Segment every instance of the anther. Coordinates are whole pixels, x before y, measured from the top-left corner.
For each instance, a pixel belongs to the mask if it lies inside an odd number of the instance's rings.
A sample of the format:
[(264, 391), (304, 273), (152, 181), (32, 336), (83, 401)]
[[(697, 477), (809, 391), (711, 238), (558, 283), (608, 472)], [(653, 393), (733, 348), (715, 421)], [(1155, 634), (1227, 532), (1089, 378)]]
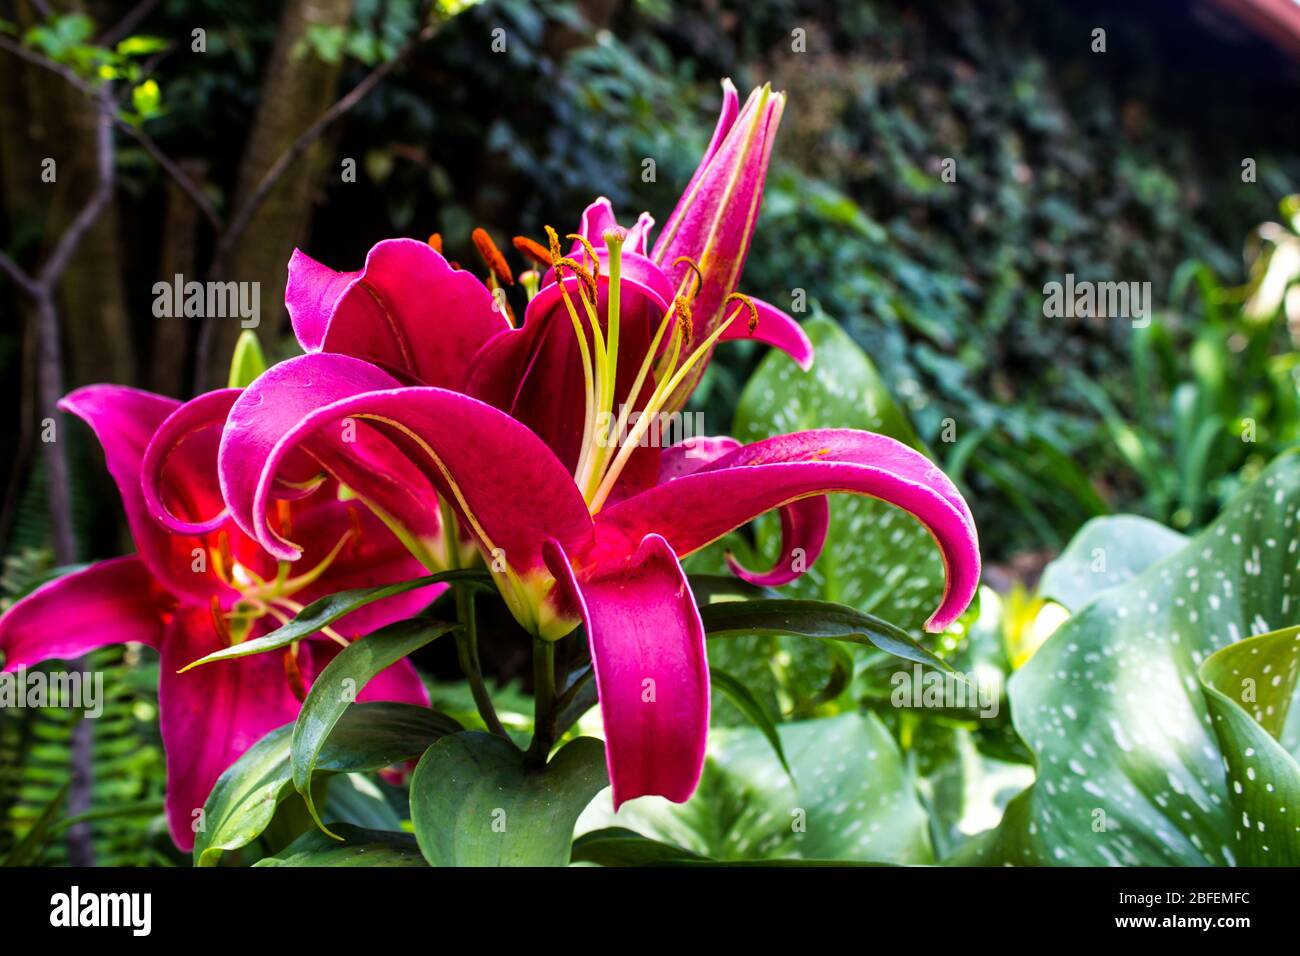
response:
[(749, 312), (748, 329), (750, 334), (754, 333), (759, 321), (759, 317), (757, 309), (752, 300), (747, 295), (735, 292), (728, 295), (724, 300), (723, 306), (724, 310), (728, 304), (734, 300), (740, 302)]
[(541, 244), (525, 236), (520, 235), (513, 237), (512, 242), (516, 250), (528, 258), (545, 267), (552, 266), (552, 259), (550, 253)]
[(688, 266), (694, 274), (696, 279), (696, 283), (690, 293), (692, 300), (702, 287), (704, 282), (703, 275), (699, 267), (695, 261), (688, 256), (683, 255), (674, 260), (673, 266), (684, 264)]
[(441, 234), (436, 232), (430, 234), (427, 240), (427, 244), (435, 251), (441, 254), (443, 250), (443, 244)]
[(503, 285), (512, 285), (514, 281), (512, 273), (508, 264), (486, 230), (480, 227), (473, 230), (471, 238), (479, 253), (491, 271)]

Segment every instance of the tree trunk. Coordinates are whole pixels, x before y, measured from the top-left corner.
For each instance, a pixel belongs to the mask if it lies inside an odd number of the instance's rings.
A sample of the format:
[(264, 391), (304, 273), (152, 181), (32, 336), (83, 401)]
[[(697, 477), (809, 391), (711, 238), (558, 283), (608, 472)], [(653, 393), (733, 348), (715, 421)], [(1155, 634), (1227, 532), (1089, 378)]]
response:
[[(272, 164), (317, 117), (337, 99), (341, 64), (326, 64), (313, 53), (300, 49), (311, 26), (346, 26), (351, 18), (352, 0), (289, 0), (283, 11), (275, 45), (263, 84), (263, 95), (241, 163), (233, 210), (248, 199)], [(257, 211), (226, 264), (220, 279), (260, 283), (260, 335), (268, 347), (283, 328), (283, 297), (290, 254), (305, 235), (310, 220), (312, 199), (320, 183), (328, 153), (318, 142), (300, 160), (297, 169), (282, 177)], [(207, 368), (196, 370), (206, 387), (223, 386), (233, 346), (241, 328), (239, 318), (213, 319)]]

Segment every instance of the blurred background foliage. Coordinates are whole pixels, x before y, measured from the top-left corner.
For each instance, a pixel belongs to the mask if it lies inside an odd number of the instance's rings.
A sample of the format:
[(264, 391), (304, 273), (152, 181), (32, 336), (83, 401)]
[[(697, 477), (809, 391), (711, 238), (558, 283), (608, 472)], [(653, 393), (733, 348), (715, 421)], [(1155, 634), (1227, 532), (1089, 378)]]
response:
[[(495, 0), (435, 3), (438, 31), (305, 153), (267, 198), (224, 265), (226, 278), (262, 282), (262, 340), (274, 358), (293, 350), (278, 303), (293, 246), (339, 269), (358, 268), (371, 244), (388, 236), (442, 233), (450, 258), (476, 262), (469, 231), (482, 224), (499, 240), (572, 227), (587, 201), (608, 194), (625, 222), (645, 208), (663, 222), (708, 140), (725, 75), (743, 89), (767, 81), (790, 95), (743, 289), (818, 320), (828, 343), (847, 335), (868, 357), (865, 388), (890, 403), (882, 428), (930, 450), (969, 494), (995, 595), (952, 641), (953, 660), (1009, 673), (1032, 653), (1037, 572), (1090, 517), (1129, 511), (1193, 533), (1298, 436), (1297, 353), (1300, 240), (1293, 192), (1300, 183), (1300, 126), (1292, 122), (1296, 69), (1262, 40), (1210, 16), (1208, 4), (909, 2), (901, 0)], [(131, 26), (137, 48), (105, 47), (103, 34), (132, 4), (56, 2), (57, 24), (43, 28), (38, 4), (17, 0), (0, 15), (27, 44), (92, 72), (106, 61), (93, 50), (117, 49), (118, 82), (133, 88), (128, 116), (193, 177), (225, 218), (309, 122), (377, 66), (393, 59), (420, 25), (419, 4), (402, 0), (161, 0)], [(204, 373), (194, 326), (153, 316), (153, 284), (177, 273), (203, 278), (219, 238), (138, 141), (119, 136), (115, 203), (87, 237), (59, 289), (68, 387), (106, 379), (184, 396)], [(76, 92), (12, 56), (0, 54), (0, 180), (5, 252), (23, 264), (39, 261), (90, 188), (89, 120)], [(0, 286), (0, 376), (10, 423), (0, 433), (0, 453), (10, 465), (0, 522), (10, 600), (51, 567), (43, 478), (32, 435), (33, 320), (18, 290)], [(971, 785), (972, 724), (957, 714), (917, 745), (912, 759), (937, 855), (944, 856), (957, 821), (940, 813), (944, 789)], [(756, 436), (780, 417), (741, 396), (763, 353), (742, 343), (719, 350), (696, 400), (710, 430)], [(1121, 318), (1046, 318), (1043, 286), (1070, 273), (1078, 280), (1151, 282), (1155, 311), (1145, 328)], [(115, 497), (83, 432), (70, 443), (80, 558), (118, 554), (125, 540)], [(786, 656), (780, 643), (761, 648), (773, 675), (742, 674), (772, 710), (816, 709), (828, 661)], [(56, 720), (43, 730), (0, 712), (0, 746), (34, 769), (67, 744)], [(137, 764), (160, 761), (145, 679), (112, 727), (137, 743), (123, 748)], [(0, 794), (28, 827), (65, 781), (33, 770)], [(1016, 765), (1027, 758), (1006, 721), (979, 730), (981, 751)], [(880, 581), (846, 597), (812, 574), (804, 587), (892, 617)], [(844, 533), (897, 548), (867, 513), (849, 512)], [(885, 693), (861, 658), (850, 697), (871, 702)], [(879, 714), (906, 749), (914, 739), (913, 715)], [(38, 159), (59, 158), (59, 188), (38, 188)], [(109, 802), (147, 805), (159, 795), (144, 785)], [(1107, 52), (1090, 52), (1093, 27), (1107, 29)], [(764, 528), (734, 548), (773, 546)], [(755, 656), (737, 652), (717, 663), (743, 669)], [(138, 68), (161, 48), (168, 48), (147, 78)], [(935, 569), (927, 565), (910, 582), (921, 592)], [(231, 338), (219, 342), (210, 361), (224, 364)], [(192, 50), (193, 30), (205, 30), (205, 53)], [(946, 159), (955, 159), (956, 183), (942, 181)], [(1254, 159), (1255, 181), (1242, 181), (1245, 158)], [(829, 414), (861, 425), (847, 405)], [(40, 732), (45, 750), (17, 745)], [(518, 661), (491, 661), (508, 678)]]

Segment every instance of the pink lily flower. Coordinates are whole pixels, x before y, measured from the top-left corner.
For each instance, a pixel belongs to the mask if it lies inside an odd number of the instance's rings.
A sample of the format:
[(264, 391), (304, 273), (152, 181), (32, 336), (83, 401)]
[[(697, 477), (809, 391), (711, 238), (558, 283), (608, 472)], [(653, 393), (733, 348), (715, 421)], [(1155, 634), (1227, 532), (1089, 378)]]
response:
[[(340, 500), (338, 483), (315, 476), (320, 467), (301, 459), (286, 469), (276, 516), (277, 529), (299, 542), (304, 560), (294, 567), (271, 558), (227, 517), (217, 481), (216, 457), (220, 427), (240, 390), (229, 389), (206, 394), (182, 406), (168, 398), (120, 386), (98, 385), (76, 390), (60, 406), (83, 420), (96, 432), (121, 497), (138, 553), (101, 562), (48, 583), (16, 603), (0, 620), (0, 646), (7, 671), (55, 658), (70, 659), (105, 645), (137, 641), (160, 651), (160, 725), (167, 761), (166, 813), (172, 838), (180, 850), (191, 850), (200, 810), (218, 776), (267, 732), (295, 719), (307, 688), (343, 643), (418, 612), (436, 596), (442, 584), (390, 598), (353, 612), (322, 633), (281, 652), (239, 658), (179, 674), (180, 668), (214, 651), (273, 630), (314, 599), (344, 589), (410, 580), (424, 569), (376, 517), (355, 502)], [(429, 706), (427, 692), (410, 662), (403, 660), (378, 675), (358, 697), (363, 700), (393, 700)], [(372, 495), (385, 495), (382, 483), (372, 483)], [(428, 528), (426, 519), (412, 518), (415, 528)]]
[[(784, 348), (806, 367), (813, 357), (806, 338), (791, 317), (747, 297), (727, 316), (752, 231), (782, 97), (757, 90), (742, 113), (729, 86), (714, 141), (653, 254), (646, 254), (652, 220), (643, 214), (629, 230), (618, 229), (607, 199), (589, 206), (568, 256), (553, 235), (549, 271), (514, 329), (487, 287), (467, 278), (422, 244), (401, 240), (405, 270), (382, 267), (397, 245), (376, 245), (361, 273), (341, 275), (298, 254), (291, 265), (288, 299), (295, 329), (309, 354), (270, 369), (234, 403), (219, 452), (223, 491), (234, 521), (280, 560), (298, 560), (301, 549), (277, 533), (270, 518), (285, 487), (283, 472), (302, 454), (337, 465), (339, 428), (362, 428), (387, 447), (386, 459), (422, 470), (426, 480), (407, 502), (391, 496), (388, 522), (398, 527), (423, 521), (429, 494), (446, 503), (496, 578), (502, 596), (523, 628), (544, 640), (557, 640), (584, 623), (604, 721), (615, 804), (647, 793), (685, 801), (699, 782), (708, 723), (709, 687), (703, 627), (679, 560), (767, 511), (781, 509), (785, 555), (801, 550), (810, 566), (825, 543), (828, 492), (866, 494), (903, 507), (932, 531), (948, 569), (945, 595), (926, 627), (941, 631), (966, 608), (978, 584), (980, 564), (974, 521), (958, 490), (927, 458), (889, 438), (850, 430), (815, 430), (742, 446), (721, 438), (663, 450), (643, 441), (656, 416), (681, 407), (718, 341), (750, 335)], [(738, 573), (764, 584), (784, 584), (800, 571), (783, 561), (766, 574)], [(365, 470), (342, 479), (362, 497), (377, 497)], [(440, 352), (429, 339), (445, 333), (456, 344)], [(455, 291), (456, 307), (440, 304)]]
[[(926, 627), (941, 631), (965, 609), (977, 587), (980, 565), (974, 521), (958, 490), (927, 458), (890, 438), (851, 430), (814, 430), (733, 448), (720, 440), (704, 450), (704, 461), (687, 460), (691, 450), (679, 446), (662, 452), (656, 481), (640, 488), (620, 484), (647, 428), (642, 419), (625, 438), (612, 421), (615, 375), (623, 354), (610, 355), (620, 325), (619, 234), (610, 231), (604, 368), (591, 369), (589, 353), (582, 366), (588, 390), (577, 465), (570, 467), (531, 429), (500, 410), (463, 393), (435, 387), (411, 387), (376, 365), (350, 356), (318, 353), (291, 359), (267, 371), (234, 403), (223, 434), (220, 464), (224, 492), (234, 520), (279, 560), (298, 560), (301, 551), (271, 524), (280, 473), (300, 454), (316, 455), (334, 442), (341, 423), (360, 422), (382, 434), (424, 474), (483, 553), (505, 601), (523, 627), (543, 640), (557, 640), (584, 623), (606, 731), (608, 767), (616, 804), (649, 793), (684, 802), (695, 789), (702, 769), (709, 712), (709, 681), (701, 618), (679, 560), (769, 510), (788, 507), (787, 534), (824, 537), (824, 497), (829, 492), (867, 494), (904, 508), (931, 530), (948, 569), (945, 595)], [(672, 330), (671, 358), (645, 406), (653, 414), (744, 310), (744, 304), (684, 358), (687, 330), (679, 297), (660, 320), (659, 335)], [(557, 283), (568, 306), (574, 294), (584, 296), (583, 309), (594, 313), (597, 294), (572, 276)], [(638, 357), (644, 374), (660, 352), (655, 339)], [(397, 522), (419, 520), (417, 507), (395, 514)], [(810, 562), (822, 544), (808, 539)], [(640, 373), (628, 393), (641, 393)], [(356, 490), (366, 495), (365, 475)]]

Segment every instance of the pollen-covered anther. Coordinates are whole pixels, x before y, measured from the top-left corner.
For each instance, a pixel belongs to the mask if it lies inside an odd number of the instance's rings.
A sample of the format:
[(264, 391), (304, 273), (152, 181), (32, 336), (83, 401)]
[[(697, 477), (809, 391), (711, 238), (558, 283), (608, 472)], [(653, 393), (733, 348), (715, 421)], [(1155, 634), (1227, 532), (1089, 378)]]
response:
[(477, 250), (493, 275), (504, 285), (512, 285), (514, 281), (513, 275), (506, 260), (485, 229), (480, 227), (473, 230), (471, 238)]
[(733, 292), (726, 297), (723, 304), (724, 310), (733, 300), (741, 303), (747, 310), (749, 315), (748, 322), (748, 329), (751, 336), (758, 325), (759, 319), (758, 311), (753, 301), (747, 296), (741, 293)]
[(545, 247), (531, 238), (521, 235), (513, 236), (512, 242), (516, 250), (526, 257), (532, 260), (541, 266), (548, 267), (552, 265), (552, 257)]
[(673, 307), (678, 319), (684, 341), (689, 342), (693, 340), (694, 336), (692, 313), (688, 301), (681, 294), (673, 299)]
[(600, 261), (593, 245), (586, 237), (579, 234), (570, 234), (565, 237), (578, 242), (582, 245), (591, 264), (588, 268), (594, 277), (598, 278), (600, 274)]
[(582, 285), (583, 293), (594, 308), (597, 300), (598, 288), (596, 278), (580, 263), (569, 257), (559, 257), (554, 263), (557, 275), (557, 280), (562, 281), (560, 267), (570, 268), (579, 279)]
[(702, 271), (696, 262), (689, 256), (683, 255), (676, 258), (673, 262), (674, 267), (684, 264), (690, 268), (694, 275), (696, 281), (689, 289), (687, 293), (689, 298), (693, 299), (703, 285), (704, 281)]
[(427, 244), (436, 252), (440, 254), (443, 252), (443, 243), (441, 234), (437, 232), (432, 232), (427, 239)]

